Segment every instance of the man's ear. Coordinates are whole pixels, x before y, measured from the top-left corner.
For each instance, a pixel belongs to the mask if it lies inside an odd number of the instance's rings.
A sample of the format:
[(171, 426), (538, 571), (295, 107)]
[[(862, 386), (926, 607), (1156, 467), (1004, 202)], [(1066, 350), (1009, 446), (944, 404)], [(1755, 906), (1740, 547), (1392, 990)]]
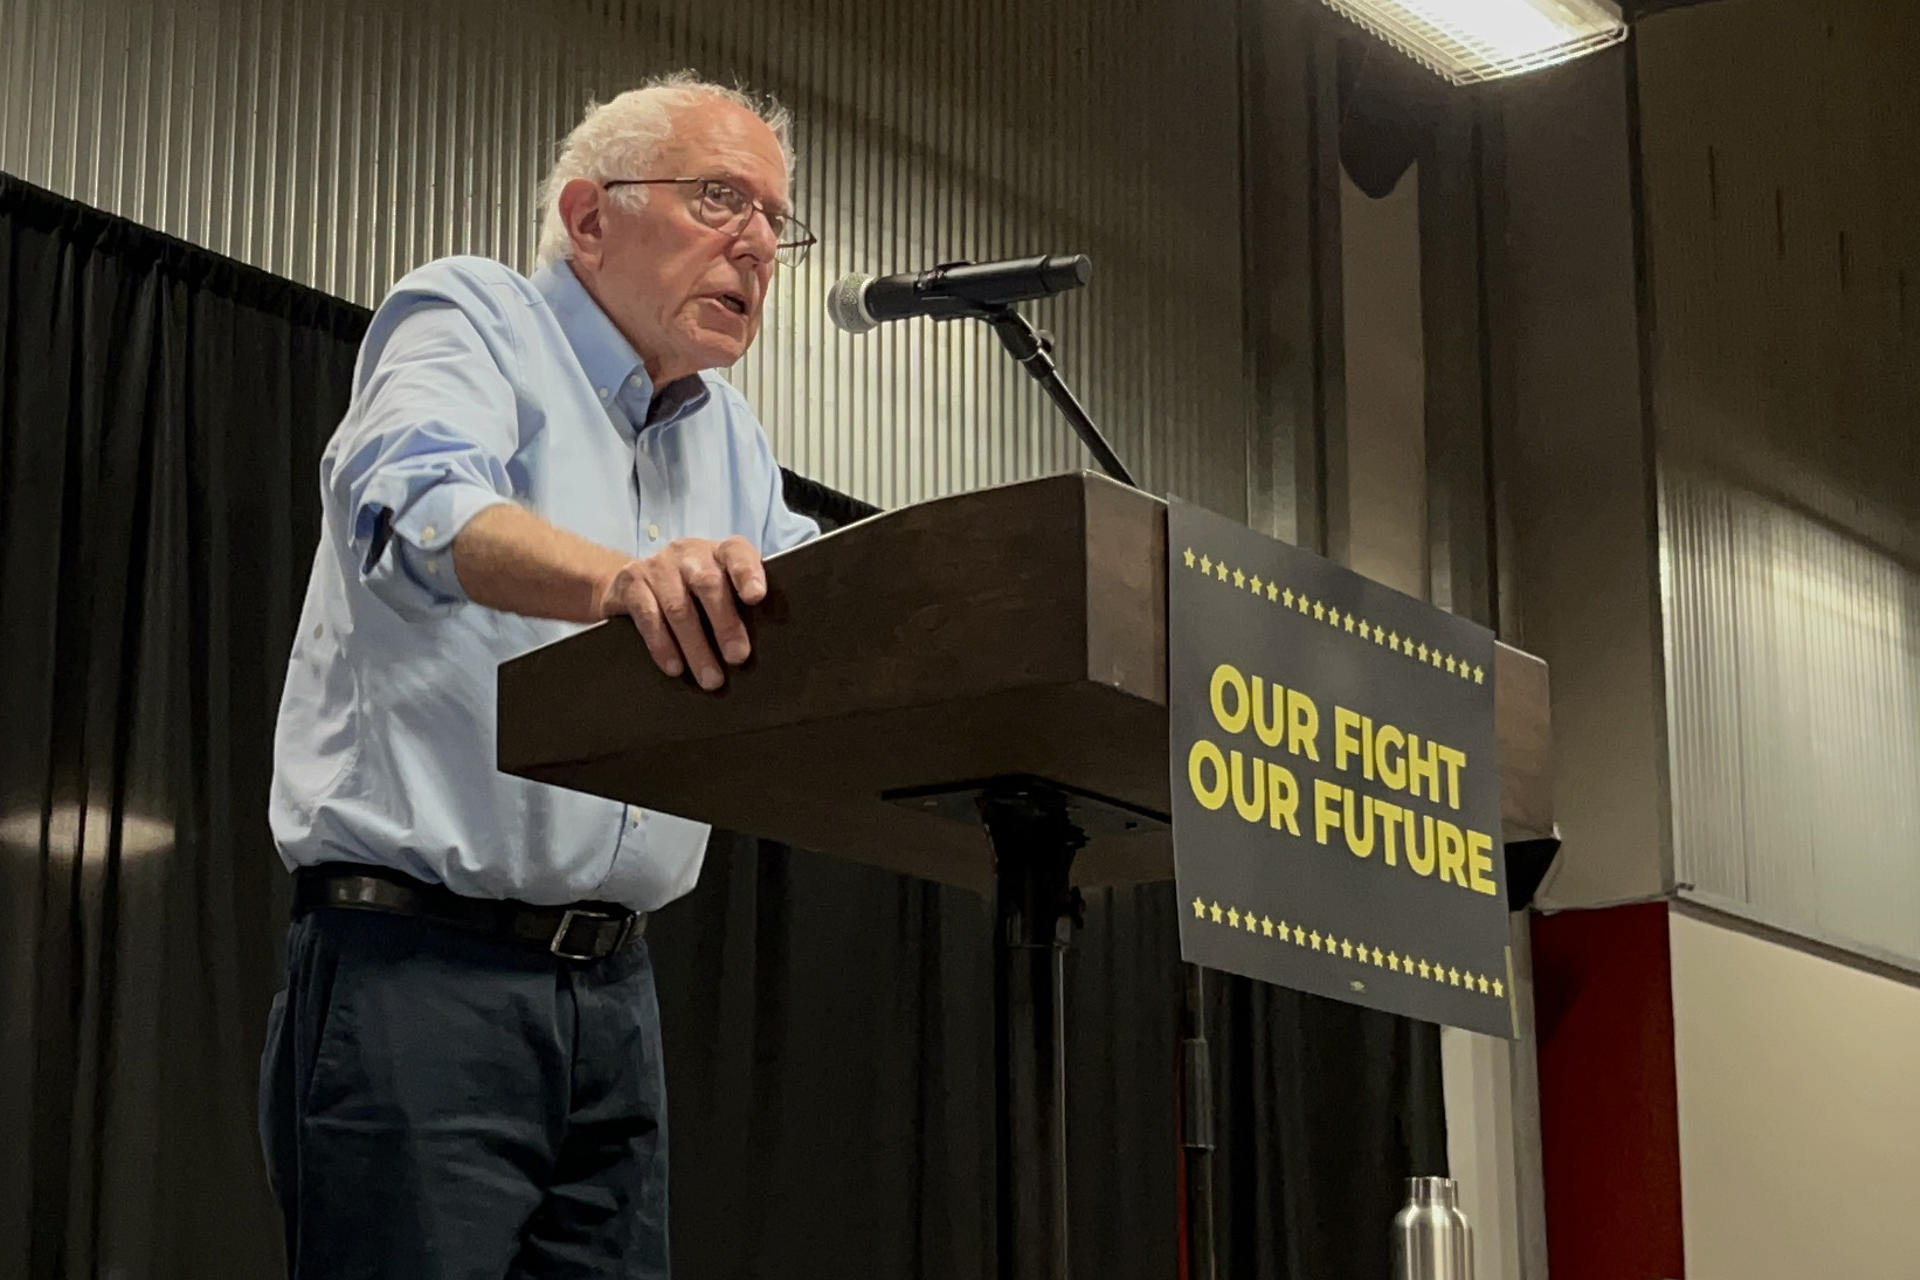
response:
[(566, 183), (559, 194), (558, 203), (559, 212), (573, 245), (573, 262), (590, 269), (599, 266), (603, 251), (605, 231), (605, 193), (598, 183), (586, 178), (575, 178)]

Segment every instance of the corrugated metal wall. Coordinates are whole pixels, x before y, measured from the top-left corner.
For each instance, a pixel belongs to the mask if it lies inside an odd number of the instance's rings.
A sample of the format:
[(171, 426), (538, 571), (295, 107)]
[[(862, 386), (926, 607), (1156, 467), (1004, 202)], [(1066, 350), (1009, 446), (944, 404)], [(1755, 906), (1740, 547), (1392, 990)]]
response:
[(1920, 578), (1857, 540), (1746, 489), (1707, 477), (1667, 478), (1668, 638), (1676, 856), (1681, 880), (1800, 928), (1920, 959)]
[(1058, 335), (1060, 366), (1148, 488), (1176, 491), (1236, 516), (1247, 511), (1248, 400), (1243, 366), (1236, 27), (1232, 0), (1062, 0), (1058, 3), (860, 0), (542, 0), (0, 0), (0, 169), (369, 306), (407, 266), (444, 253), (477, 252), (528, 266), (536, 233), (533, 194), (555, 144), (588, 101), (682, 64), (778, 93), (798, 115), (797, 205), (824, 242), (800, 270), (782, 277), (766, 331), (734, 375), (760, 410), (785, 462), (883, 506), (1084, 464), (1078, 442), (982, 327), (909, 322), (854, 340), (826, 325), (824, 292), (842, 272), (908, 270), (947, 260), (1082, 250), (1096, 262), (1092, 288), (1031, 312)]
[(1639, 37), (1653, 315), (1655, 410), (1659, 443), (1675, 864), (1679, 880), (1795, 927), (1920, 959), (1920, 581), (1920, 178), (1920, 90), (1911, 13), (1875, 0), (1755, 0), (1673, 13), (1646, 23)]

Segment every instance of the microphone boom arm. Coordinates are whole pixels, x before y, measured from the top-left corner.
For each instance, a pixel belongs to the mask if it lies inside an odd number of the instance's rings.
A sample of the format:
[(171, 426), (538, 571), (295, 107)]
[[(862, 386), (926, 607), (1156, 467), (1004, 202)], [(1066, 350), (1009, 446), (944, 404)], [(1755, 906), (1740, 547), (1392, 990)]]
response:
[(1047, 392), (1108, 476), (1132, 487), (1138, 487), (1132, 476), (1073, 393), (1059, 376), (1047, 346), (1024, 316), (1009, 305), (981, 308), (970, 313), (990, 325), (1007, 351)]

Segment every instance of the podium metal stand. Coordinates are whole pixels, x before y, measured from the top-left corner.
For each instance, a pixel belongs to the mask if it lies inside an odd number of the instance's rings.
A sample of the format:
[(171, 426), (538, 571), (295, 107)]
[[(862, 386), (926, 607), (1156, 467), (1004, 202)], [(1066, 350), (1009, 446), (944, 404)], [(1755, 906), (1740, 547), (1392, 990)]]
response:
[[(632, 626), (609, 623), (503, 664), (499, 673), (499, 764), (506, 771), (992, 895), (995, 904), (998, 1274), (1019, 1280), (1067, 1280), (1063, 955), (1083, 888), (1170, 879), (1166, 634), (1166, 508), (1157, 498), (1083, 471), (983, 490), (896, 510), (834, 531), (769, 561), (769, 597), (748, 617), (755, 657), (716, 695), (660, 674)], [(1494, 668), (1504, 810), (1509, 838), (1551, 831), (1546, 668), (1539, 660), (1502, 645)]]

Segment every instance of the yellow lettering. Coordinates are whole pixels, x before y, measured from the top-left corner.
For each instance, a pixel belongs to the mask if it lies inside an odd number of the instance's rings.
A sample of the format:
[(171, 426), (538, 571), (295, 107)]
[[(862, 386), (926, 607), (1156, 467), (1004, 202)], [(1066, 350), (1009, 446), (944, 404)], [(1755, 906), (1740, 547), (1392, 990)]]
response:
[(1438, 754), (1441, 762), (1447, 768), (1447, 802), (1449, 807), (1457, 811), (1460, 807), (1460, 775), (1466, 764), (1467, 760), (1465, 753), (1455, 748), (1443, 745), (1438, 747)]
[[(1216, 668), (1210, 683), (1210, 699), (1217, 722), (1227, 733), (1239, 733), (1246, 727), (1248, 719), (1248, 692), (1245, 680), (1241, 673), (1231, 665), (1223, 663)], [(1227, 709), (1225, 696), (1229, 689), (1233, 692), (1235, 706), (1231, 712)]]
[[(1350, 854), (1364, 861), (1379, 851), (1384, 864), (1493, 897), (1501, 892), (1494, 855), (1495, 838), (1328, 778), (1313, 779), (1313, 837), (1318, 844), (1331, 848), (1337, 830)], [(1335, 703), (1332, 714), (1332, 766), (1403, 793), (1459, 809), (1468, 754)], [(1193, 797), (1208, 811), (1223, 811), (1230, 797), (1240, 819), (1300, 838), (1305, 789), (1295, 771), (1272, 760), (1201, 738), (1188, 749), (1187, 775)], [(1210, 699), (1216, 722), (1230, 734), (1252, 729), (1262, 743), (1319, 762), (1320, 710), (1310, 696), (1220, 663), (1210, 680)]]
[(1362, 821), (1356, 825), (1354, 812), (1355, 792), (1352, 788), (1344, 788), (1343, 824), (1349, 849), (1356, 857), (1365, 858), (1371, 855), (1375, 839), (1374, 828), (1375, 802), (1372, 797), (1365, 797), (1362, 802)]
[[(1219, 748), (1209, 740), (1197, 740), (1189, 752), (1189, 781), (1196, 800), (1208, 810), (1219, 810), (1225, 803), (1228, 787), (1226, 763)], [(1203, 765), (1212, 765), (1213, 781), (1210, 785), (1203, 781)]]
[(1492, 841), (1488, 834), (1470, 830), (1467, 834), (1467, 856), (1469, 885), (1474, 891), (1491, 896), (1497, 894), (1498, 888), (1491, 875), (1492, 865), (1490, 854)]
[(1459, 827), (1445, 820), (1437, 820), (1435, 824), (1438, 834), (1438, 855), (1440, 878), (1443, 882), (1451, 881), (1462, 887), (1469, 887), (1465, 872), (1466, 851), (1463, 835)]
[(1327, 845), (1329, 831), (1340, 824), (1337, 804), (1342, 788), (1327, 779), (1315, 779), (1316, 827), (1316, 842), (1322, 845)]
[(1422, 791), (1421, 783), (1424, 779), (1429, 785), (1429, 799), (1437, 802), (1439, 798), (1438, 759), (1431, 742), (1423, 744), (1417, 735), (1408, 735), (1407, 754), (1408, 790), (1417, 795)]
[(1335, 705), (1334, 724), (1335, 767), (1343, 771), (1347, 769), (1349, 757), (1360, 752), (1360, 742), (1357, 733), (1362, 717), (1344, 706)]
[[(1422, 876), (1432, 876), (1435, 866), (1436, 858), (1434, 820), (1431, 816), (1421, 815), (1422, 839), (1417, 847), (1412, 839), (1410, 829), (1407, 850), (1407, 865), (1416, 873)], [(1405, 812), (1411, 829), (1412, 810), (1408, 808)]]
[(1385, 863), (1390, 866), (1398, 865), (1398, 839), (1400, 818), (1405, 811), (1399, 806), (1385, 801), (1374, 801), (1375, 810), (1382, 818)]
[(1269, 762), (1266, 769), (1268, 788), (1268, 813), (1271, 826), (1277, 830), (1284, 825), (1290, 834), (1297, 837), (1301, 834), (1296, 818), (1300, 798), (1295, 777), (1289, 770), (1275, 763)]
[(1239, 750), (1229, 752), (1233, 797), (1236, 809), (1242, 818), (1250, 822), (1257, 822), (1264, 816), (1265, 804), (1264, 761), (1255, 756), (1251, 762), (1251, 788), (1243, 787), (1243, 781), (1248, 772), (1242, 767), (1247, 762)]
[(1406, 789), (1406, 765), (1404, 757), (1397, 753), (1405, 746), (1406, 739), (1403, 731), (1391, 724), (1383, 724), (1376, 732), (1374, 753), (1380, 780), (1391, 789), (1398, 791)]
[[(1250, 680), (1251, 694), (1252, 723), (1260, 741), (1269, 748), (1281, 746), (1284, 732), (1283, 714), (1288, 692), (1285, 687), (1277, 684), (1267, 686), (1261, 677), (1255, 676)], [(1263, 687), (1270, 689), (1270, 697), (1263, 697)]]
[(1289, 753), (1297, 755), (1304, 754), (1313, 762), (1319, 763), (1316, 741), (1319, 725), (1317, 705), (1308, 695), (1296, 689), (1290, 691), (1288, 702), (1289, 732)]

